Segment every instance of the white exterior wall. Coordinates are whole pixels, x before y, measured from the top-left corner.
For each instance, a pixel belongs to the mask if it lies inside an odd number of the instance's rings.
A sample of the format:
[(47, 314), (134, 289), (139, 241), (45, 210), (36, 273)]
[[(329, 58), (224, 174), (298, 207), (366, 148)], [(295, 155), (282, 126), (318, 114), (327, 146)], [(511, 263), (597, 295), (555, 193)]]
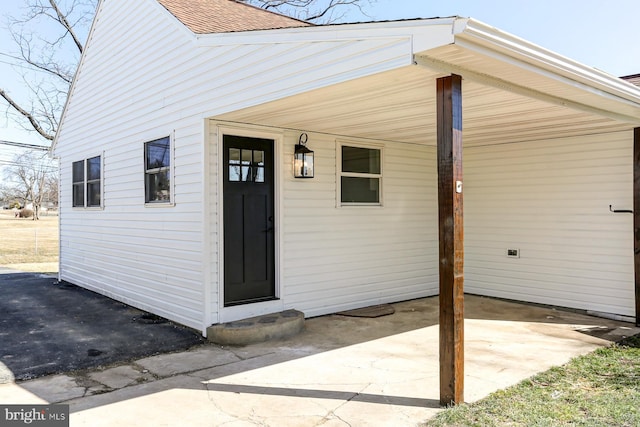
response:
[[(216, 154), (209, 144), (205, 118), (341, 81), (412, 64), (411, 29), (399, 30), (385, 37), (367, 37), (366, 32), (351, 40), (299, 40), (295, 33), (278, 43), (265, 45), (262, 33), (195, 37), (155, 1), (125, 2), (121, 0), (102, 1), (64, 116), (55, 152), (61, 163), (61, 278), (200, 330), (218, 321), (217, 240), (216, 210), (217, 186), (214, 161)], [(175, 207), (144, 207), (143, 143), (175, 132), (174, 187)], [(103, 155), (103, 210), (71, 208), (71, 163), (97, 155)]]
[[(614, 214), (609, 211), (609, 204), (616, 209), (632, 209), (632, 177), (633, 139), (631, 131), (562, 139), (466, 148), (464, 154), (465, 200), (465, 290), (470, 293), (625, 315), (634, 317), (633, 219), (631, 214)], [(520, 258), (507, 258), (507, 247), (520, 249)]]
[[(220, 320), (219, 187), (216, 143), (205, 119), (340, 82), (407, 66), (412, 63), (412, 29), (400, 25), (384, 33), (336, 31), (333, 39), (315, 29), (304, 39), (296, 29), (275, 31), (276, 43), (266, 44), (265, 32), (194, 37), (155, 1), (104, 0), (64, 115), (55, 153), (61, 161), (61, 278), (200, 330)], [(631, 200), (630, 134), (609, 136), (465, 149), (466, 278), (470, 292), (632, 315), (632, 239), (631, 216), (609, 214), (608, 205), (629, 207)], [(384, 207), (336, 207), (336, 137), (310, 133), (310, 147), (317, 153), (317, 176), (312, 180), (295, 180), (291, 174), (292, 151), (299, 133), (277, 131), (284, 135), (279, 158), (279, 206), (282, 211), (278, 269), (282, 308), (298, 308), (310, 316), (383, 302), (436, 294), (438, 284), (436, 149), (406, 144), (384, 142)], [(174, 207), (144, 207), (143, 142), (174, 134)], [(71, 163), (98, 155), (103, 155), (103, 209), (71, 209)], [(520, 260), (507, 259), (504, 253), (512, 245), (523, 251)], [(433, 42), (434, 46), (453, 36), (443, 31)]]
[[(337, 206), (336, 169), (336, 137), (309, 134), (309, 147), (315, 151), (315, 176), (313, 180), (293, 179), (290, 160), (299, 134), (289, 135), (284, 144), (283, 261), (283, 297), (286, 308), (294, 308), (303, 311), (308, 317), (386, 302), (403, 300), (438, 294), (437, 174), (434, 149), (430, 147), (386, 142), (380, 146), (383, 151), (383, 206)], [(337, 138), (343, 142), (363, 142)]]
[[(210, 182), (215, 184), (210, 187), (210, 237), (212, 258), (211, 281), (211, 312), (220, 312), (221, 322), (261, 313), (261, 304), (268, 310), (300, 309), (308, 317), (377, 304), (435, 295), (438, 291), (437, 177), (434, 147), (407, 144), (356, 140), (309, 133), (309, 146), (315, 153), (315, 177), (311, 179), (294, 179), (291, 168), (294, 145), (298, 142), (299, 132), (250, 127), (235, 129), (222, 122), (222, 133), (267, 137), (274, 134), (282, 136), (282, 146), (275, 149), (282, 154), (276, 158), (276, 204), (280, 213), (276, 252), (278, 260), (276, 267), (279, 280), (276, 285), (279, 301), (223, 308), (220, 299), (222, 273), (219, 269), (218, 257), (221, 246), (219, 193), (221, 186), (218, 171), (218, 125), (210, 122)], [(342, 142), (383, 149), (383, 206), (337, 206), (336, 142)]]
[[(166, 103), (167, 82), (179, 78), (181, 69), (172, 65), (179, 62), (192, 44), (182, 31), (167, 31), (167, 20), (157, 13), (151, 13), (146, 2), (128, 3), (124, 8), (116, 2), (104, 1), (100, 19), (95, 23), (94, 38), (90, 40), (61, 131), (55, 153), (61, 164), (61, 229), (60, 278), (197, 329), (203, 329), (203, 268), (202, 119), (181, 115), (182, 105)], [(144, 142), (175, 134), (172, 179), (175, 206), (145, 207), (144, 172)], [(71, 163), (102, 154), (103, 208), (72, 208)], [(131, 34), (134, 28), (145, 29), (142, 33)]]

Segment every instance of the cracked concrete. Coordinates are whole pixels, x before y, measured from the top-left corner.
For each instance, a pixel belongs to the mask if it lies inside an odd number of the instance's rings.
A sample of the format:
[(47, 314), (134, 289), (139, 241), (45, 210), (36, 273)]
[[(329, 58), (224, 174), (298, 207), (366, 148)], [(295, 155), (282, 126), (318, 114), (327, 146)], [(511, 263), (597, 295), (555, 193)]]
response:
[[(278, 426), (331, 426), (409, 426), (418, 424), (439, 412), (437, 297), (394, 304), (396, 314), (374, 319), (327, 316), (307, 320), (305, 331), (294, 338), (239, 347), (221, 347), (209, 343), (183, 352), (162, 354), (104, 368), (66, 373), (27, 381), (0, 384), (0, 403), (69, 403), (72, 426)], [(628, 324), (563, 311), (484, 298), (468, 296), (466, 300), (465, 340), (465, 396), (467, 401), (479, 400), (492, 392), (516, 383), (536, 373), (607, 344), (613, 339), (640, 333), (640, 329)]]

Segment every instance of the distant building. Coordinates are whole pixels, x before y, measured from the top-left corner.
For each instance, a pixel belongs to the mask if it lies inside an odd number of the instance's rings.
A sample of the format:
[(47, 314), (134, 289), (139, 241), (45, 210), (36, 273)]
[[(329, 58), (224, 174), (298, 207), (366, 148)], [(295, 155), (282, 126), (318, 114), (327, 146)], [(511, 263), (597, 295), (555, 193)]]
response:
[(620, 77), (623, 79), (628, 81), (633, 84), (637, 86), (640, 86), (640, 74), (635, 74), (633, 75), (626, 76)]

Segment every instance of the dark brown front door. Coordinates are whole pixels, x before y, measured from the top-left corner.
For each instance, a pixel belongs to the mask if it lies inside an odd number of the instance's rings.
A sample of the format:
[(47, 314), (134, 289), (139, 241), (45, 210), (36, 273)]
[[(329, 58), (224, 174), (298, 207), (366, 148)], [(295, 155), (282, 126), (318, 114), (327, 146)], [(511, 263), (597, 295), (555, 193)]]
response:
[(223, 140), (224, 177), (223, 181), (224, 221), (224, 300), (225, 306), (275, 299), (274, 260), (274, 203), (273, 140), (224, 135)]

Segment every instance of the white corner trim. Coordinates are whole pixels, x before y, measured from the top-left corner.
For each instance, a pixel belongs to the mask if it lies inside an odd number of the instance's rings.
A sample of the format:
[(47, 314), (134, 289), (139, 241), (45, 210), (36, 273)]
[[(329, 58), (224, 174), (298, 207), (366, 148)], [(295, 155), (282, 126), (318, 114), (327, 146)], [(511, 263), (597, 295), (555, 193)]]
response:
[[(251, 125), (240, 125), (232, 123), (207, 119), (210, 127), (216, 127), (216, 141), (217, 163), (216, 168), (218, 172), (217, 182), (210, 185), (216, 185), (218, 222), (217, 229), (218, 248), (217, 252), (218, 258), (217, 286), (219, 323), (227, 322), (283, 310), (284, 305), (282, 280), (283, 274), (283, 232), (282, 228), (284, 171), (283, 160), (285, 134), (284, 130)], [(223, 167), (223, 135), (234, 135), (251, 138), (269, 139), (274, 141), (274, 226), (276, 231), (275, 236), (274, 260), (275, 264), (274, 275), (276, 300), (228, 307), (224, 307), (224, 211), (223, 176), (221, 171)]]

